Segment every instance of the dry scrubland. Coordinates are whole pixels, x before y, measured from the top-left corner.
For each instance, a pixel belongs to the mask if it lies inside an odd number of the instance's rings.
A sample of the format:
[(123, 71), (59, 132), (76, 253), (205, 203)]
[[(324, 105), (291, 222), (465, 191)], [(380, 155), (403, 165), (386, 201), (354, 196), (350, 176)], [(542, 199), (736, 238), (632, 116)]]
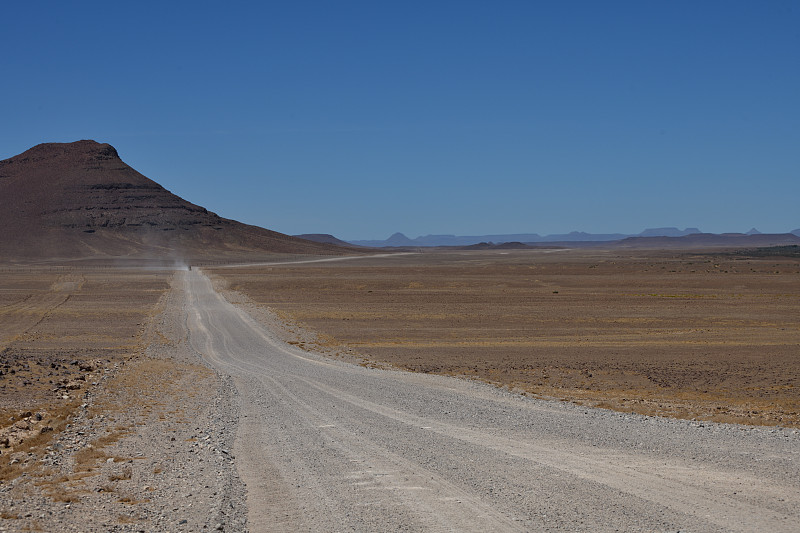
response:
[[(162, 311), (172, 272), (91, 268), (0, 268), (0, 516), (5, 527), (28, 530), (51, 530), (62, 520), (85, 522), (97, 519), (97, 528), (137, 523), (137, 507), (150, 499), (137, 482), (139, 468), (147, 468), (152, 478), (167, 467), (150, 467), (149, 462), (171, 460), (139, 453), (136, 457), (120, 456), (119, 446), (143, 425), (153, 426), (165, 421), (190, 424), (183, 404), (195, 394), (215, 390), (213, 373), (204, 367), (168, 359), (154, 359), (143, 354), (146, 347), (169, 343), (151, 322)], [(97, 512), (101, 504), (107, 509), (115, 504), (120, 507), (112, 513)], [(46, 505), (56, 503), (61, 516)]]
[[(0, 274), (0, 405), (0, 425), (29, 411), (45, 411), (60, 420), (80, 402), (85, 393), (101, 376), (103, 370), (140, 352), (143, 328), (162, 294), (168, 287), (166, 275), (97, 270), (90, 272), (64, 268), (21, 268), (3, 268)], [(0, 446), (9, 446), (3, 437)]]
[(726, 422), (800, 427), (800, 262), (795, 258), (755, 258), (716, 253), (573, 251), (492, 251), (431, 253), (340, 262), (213, 270), (219, 281), (317, 334), (314, 344), (298, 336), (299, 345), (365, 358), (365, 364), (385, 363), (413, 371), (474, 377), (531, 394), (624, 411)]

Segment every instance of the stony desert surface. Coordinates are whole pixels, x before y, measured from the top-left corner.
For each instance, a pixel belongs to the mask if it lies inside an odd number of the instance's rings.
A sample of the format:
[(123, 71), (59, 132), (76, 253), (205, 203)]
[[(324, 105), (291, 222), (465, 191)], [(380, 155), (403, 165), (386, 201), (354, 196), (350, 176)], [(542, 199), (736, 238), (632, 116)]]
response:
[(236, 466), (247, 489), (247, 525), (250, 531), (281, 532), (310, 531), (701, 531), (708, 532), (795, 531), (800, 507), (800, 480), (795, 466), (800, 458), (800, 430), (749, 426), (646, 416), (533, 398), (473, 380), (354, 364), (331, 358), (284, 341), (274, 314), (237, 293), (222, 290), (200, 269), (176, 273), (176, 286), (184, 296), (189, 344), (220, 373), (231, 378), (236, 387), (239, 422), (234, 450)]
[(229, 383), (210, 370), (186, 344), (182, 310), (171, 285), (175, 270), (84, 266), (0, 266), (0, 531), (195, 531), (225, 523), (232, 530), (243, 529), (244, 513), (229, 517), (235, 495), (243, 492), (230, 457), (236, 414)]
[(720, 251), (594, 250), (525, 250), (517, 251), (461, 251), (409, 254), (351, 261), (212, 269), (217, 283), (271, 309), (298, 326), (295, 345), (344, 357), (359, 357), (366, 365), (383, 364), (413, 371), (475, 378), (535, 396), (642, 414), (746, 424), (800, 427), (800, 262), (797, 257), (757, 256)]
[[(191, 271), (133, 263), (120, 267), (92, 260), (59, 266), (0, 266), (0, 531), (252, 531), (432, 529), (593, 531), (609, 524), (633, 530), (670, 529), (680, 525), (697, 530), (791, 530), (797, 507), (796, 472), (797, 430), (707, 423), (703, 420), (798, 427), (798, 259), (695, 252), (526, 250), (413, 253), (348, 258), (276, 256), (270, 264), (243, 266), (194, 266)], [(654, 414), (697, 419), (692, 421), (641, 416)]]
[(0, 269), (0, 351), (2, 378), (0, 389), (3, 397), (1, 417), (5, 419), (39, 406), (55, 412), (64, 406), (79, 403), (84, 392), (101, 377), (96, 372), (124, 361), (143, 349), (142, 336), (144, 325), (156, 308), (158, 300), (168, 288), (168, 277), (166, 273), (151, 272), (147, 273), (102, 269), (82, 271), (66, 267), (9, 267)]

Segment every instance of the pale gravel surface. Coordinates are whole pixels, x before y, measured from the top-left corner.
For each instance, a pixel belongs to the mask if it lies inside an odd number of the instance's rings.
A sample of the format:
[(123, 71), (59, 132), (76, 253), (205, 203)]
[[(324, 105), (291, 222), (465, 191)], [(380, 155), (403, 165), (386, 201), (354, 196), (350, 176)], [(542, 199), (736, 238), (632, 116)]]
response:
[[(162, 398), (169, 408), (115, 413), (113, 423), (132, 427), (130, 434), (108, 449), (126, 461), (102, 464), (102, 475), (83, 481), (86, 492), (77, 503), (64, 504), (39, 495), (20, 500), (12, 487), (1, 487), (0, 503), (9, 503), (22, 519), (0, 521), (0, 530), (83, 531), (767, 531), (797, 531), (800, 520), (800, 432), (792, 430), (725, 425), (638, 416), (533, 399), (467, 380), (362, 367), (311, 353), (286, 344), (286, 330), (270, 312), (229, 291), (224, 298), (201, 272), (177, 272), (162, 312), (151, 326), (148, 357), (175, 363), (180, 372)], [(72, 454), (103, 433), (105, 420), (86, 416), (104, 396), (101, 382), (72, 427), (59, 436), (46, 466), (69, 471)], [(96, 492), (113, 474), (130, 470), (132, 479), (115, 481), (112, 493)], [(141, 499), (133, 505), (118, 502), (121, 493)], [(201, 361), (215, 370), (190, 370)], [(111, 369), (102, 380), (109, 380), (123, 369)], [(134, 516), (134, 523), (122, 523), (121, 516)]]
[[(163, 311), (148, 325), (146, 336), (150, 342), (147, 352), (126, 362), (116, 363), (99, 375), (96, 384), (83, 394), (83, 403), (73, 423), (52, 442), (37, 471), (0, 487), (0, 531), (192, 532), (207, 531), (245, 531), (247, 514), (244, 504), (244, 487), (238, 476), (232, 452), (238, 420), (238, 396), (230, 378), (203, 366), (202, 358), (187, 343), (185, 290), (182, 278), (176, 278), (177, 285), (162, 298)], [(93, 445), (111, 458), (93, 461), (88, 477), (76, 463), (76, 454)], [(98, 439), (121, 428), (126, 436), (112, 444), (98, 448)], [(119, 380), (127, 386), (114, 385)]]
[(285, 344), (268, 326), (268, 313), (247, 312), (222, 297), (203, 274), (186, 272), (191, 346), (223, 373), (232, 376), (240, 395), (241, 418), (234, 450), (242, 479), (246, 483), (249, 529), (258, 531), (797, 531), (800, 520), (800, 435), (794, 430), (746, 427), (653, 418), (530, 399), (481, 384), (450, 378), (367, 368), (325, 358)]

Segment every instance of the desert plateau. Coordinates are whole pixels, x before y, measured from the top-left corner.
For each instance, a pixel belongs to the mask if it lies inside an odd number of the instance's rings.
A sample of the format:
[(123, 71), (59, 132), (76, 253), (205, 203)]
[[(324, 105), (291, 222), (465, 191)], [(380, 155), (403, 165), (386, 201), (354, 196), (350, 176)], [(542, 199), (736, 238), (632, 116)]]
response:
[(584, 246), (497, 244), (464, 247), (363, 249), (320, 233), (294, 237), (228, 220), (184, 200), (127, 166), (109, 144), (82, 142), (41, 145), (0, 163), (0, 197), (16, 200), (0, 216), (7, 230), (0, 238), (0, 531), (675, 531), (795, 531), (800, 515), (800, 397), (797, 390), (800, 349), (800, 261), (794, 234), (715, 237), (690, 235), (684, 240), (637, 240)]

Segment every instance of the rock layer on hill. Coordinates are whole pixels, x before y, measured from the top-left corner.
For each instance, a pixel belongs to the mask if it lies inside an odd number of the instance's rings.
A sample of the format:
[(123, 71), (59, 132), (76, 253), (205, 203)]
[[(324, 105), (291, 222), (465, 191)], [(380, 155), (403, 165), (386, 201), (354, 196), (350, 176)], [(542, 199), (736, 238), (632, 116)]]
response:
[(110, 256), (212, 258), (220, 256), (239, 256), (250, 253), (283, 253), (340, 254), (343, 248), (308, 241), (221, 217), (174, 194), (124, 163), (113, 146), (88, 140), (75, 142), (40, 144), (19, 155), (0, 162), (0, 223), (4, 229), (0, 236), (0, 259), (71, 258)]

